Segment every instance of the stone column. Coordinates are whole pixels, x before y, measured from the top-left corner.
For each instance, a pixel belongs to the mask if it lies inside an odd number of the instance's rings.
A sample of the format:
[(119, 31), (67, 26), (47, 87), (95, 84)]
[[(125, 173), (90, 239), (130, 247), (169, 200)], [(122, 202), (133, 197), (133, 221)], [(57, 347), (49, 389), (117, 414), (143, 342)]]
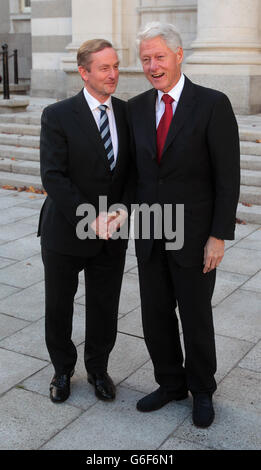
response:
[(63, 59), (62, 68), (67, 74), (67, 95), (75, 94), (81, 88), (82, 83), (77, 71), (76, 54), (80, 44), (87, 40), (95, 38), (103, 38), (108, 40), (113, 43), (118, 53), (121, 62), (121, 66), (126, 67), (129, 62), (129, 50), (128, 46), (127, 33), (124, 22), (127, 12), (127, 7), (130, 0), (87, 0), (72, 0), (72, 41), (67, 47), (67, 54)]
[(197, 38), (191, 45), (193, 52), (187, 59), (186, 63), (183, 67), (184, 72), (195, 82), (204, 86), (218, 89), (225, 92), (231, 100), (236, 113), (243, 114), (259, 113), (261, 110), (261, 0), (198, 0), (198, 21)]

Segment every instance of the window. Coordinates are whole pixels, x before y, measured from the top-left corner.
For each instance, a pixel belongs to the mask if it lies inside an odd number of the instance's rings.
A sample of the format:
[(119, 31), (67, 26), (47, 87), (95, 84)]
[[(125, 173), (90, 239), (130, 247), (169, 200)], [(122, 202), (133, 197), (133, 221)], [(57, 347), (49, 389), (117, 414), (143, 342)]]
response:
[(31, 0), (20, 0), (21, 6), (21, 12), (30, 12), (31, 10)]

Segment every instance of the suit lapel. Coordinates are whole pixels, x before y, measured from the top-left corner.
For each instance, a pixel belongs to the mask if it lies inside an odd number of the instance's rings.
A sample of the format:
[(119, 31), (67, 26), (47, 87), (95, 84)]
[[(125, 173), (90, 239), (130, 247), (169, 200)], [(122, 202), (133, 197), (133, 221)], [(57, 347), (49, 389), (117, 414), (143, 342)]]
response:
[(140, 111), (140, 116), (142, 116), (142, 124), (141, 128), (143, 129), (143, 134), (146, 139), (147, 146), (151, 148), (150, 149), (152, 154), (152, 158), (156, 160), (157, 158), (157, 152), (156, 129), (156, 118), (155, 105), (157, 94), (157, 90), (153, 89), (148, 92), (146, 98), (146, 102), (142, 102), (142, 108)]
[(182, 92), (174, 115), (172, 120), (166, 140), (163, 151), (162, 158), (164, 157), (164, 154), (170, 145), (174, 140), (179, 132), (182, 128), (186, 120), (189, 116), (193, 106), (195, 102), (194, 87), (192, 82), (185, 76), (185, 82), (184, 87)]
[(90, 141), (95, 149), (95, 152), (92, 152), (93, 155), (101, 156), (109, 172), (110, 170), (108, 160), (103, 143), (101, 138), (100, 133), (92, 113), (86, 100), (83, 93), (82, 89), (81, 92), (76, 95), (75, 105), (73, 109), (79, 124), (84, 133), (84, 134), (88, 136), (88, 141)]
[(116, 171), (117, 172), (121, 159), (122, 150), (124, 142), (123, 137), (123, 122), (121, 110), (119, 105), (117, 101), (113, 96), (112, 99), (112, 103), (113, 111), (115, 119), (117, 132), (118, 140), (118, 153), (116, 161), (116, 165), (114, 171), (114, 175)]

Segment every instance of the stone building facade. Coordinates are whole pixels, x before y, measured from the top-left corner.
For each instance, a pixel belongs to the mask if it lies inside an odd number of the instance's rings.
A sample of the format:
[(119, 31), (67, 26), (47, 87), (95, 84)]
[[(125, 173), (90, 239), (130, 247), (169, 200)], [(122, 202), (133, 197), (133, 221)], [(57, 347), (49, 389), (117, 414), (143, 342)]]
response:
[(116, 48), (121, 60), (121, 77), (117, 91), (117, 95), (125, 99), (147, 89), (149, 85), (143, 77), (136, 49), (135, 40), (137, 32), (141, 25), (154, 20), (171, 22), (176, 25), (182, 36), (185, 55), (183, 69), (185, 74), (197, 83), (221, 90), (228, 94), (237, 113), (246, 114), (261, 112), (261, 0), (30, 0), (1, 0), (0, 38), (1, 42), (6, 36), (11, 44), (18, 42), (23, 72), (31, 75), (31, 94), (35, 96), (47, 96), (61, 98), (77, 92), (83, 86), (77, 73), (76, 58), (76, 50), (83, 41), (96, 37), (103, 37), (112, 41)]

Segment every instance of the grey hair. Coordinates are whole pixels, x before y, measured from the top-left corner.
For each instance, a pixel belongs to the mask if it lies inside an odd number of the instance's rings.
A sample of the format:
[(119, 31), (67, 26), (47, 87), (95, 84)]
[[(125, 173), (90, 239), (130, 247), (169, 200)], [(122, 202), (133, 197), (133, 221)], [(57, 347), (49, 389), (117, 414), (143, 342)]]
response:
[(163, 38), (169, 48), (176, 52), (177, 48), (182, 46), (182, 40), (180, 35), (175, 26), (169, 23), (163, 23), (154, 21), (156, 22), (151, 22), (146, 24), (139, 32), (137, 36), (137, 47), (139, 48), (142, 41), (155, 38), (155, 37), (159, 36)]

